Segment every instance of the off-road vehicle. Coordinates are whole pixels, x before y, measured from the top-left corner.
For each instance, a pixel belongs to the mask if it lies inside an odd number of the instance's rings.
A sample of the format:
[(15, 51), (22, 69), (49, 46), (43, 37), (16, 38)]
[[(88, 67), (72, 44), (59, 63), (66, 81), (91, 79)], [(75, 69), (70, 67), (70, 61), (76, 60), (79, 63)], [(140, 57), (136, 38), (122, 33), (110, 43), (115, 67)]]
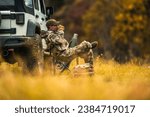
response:
[(13, 63), (17, 62), (23, 65), (24, 70), (28, 70), (33, 71), (37, 68), (39, 68), (36, 70), (41, 70), (43, 65), (43, 54), (40, 33), (41, 30), (47, 30), (46, 25), (46, 13), (49, 16), (51, 12), (47, 13), (46, 12), (46, 10), (44, 0), (0, 0), (0, 52), (2, 60), (3, 60), (9, 63)]

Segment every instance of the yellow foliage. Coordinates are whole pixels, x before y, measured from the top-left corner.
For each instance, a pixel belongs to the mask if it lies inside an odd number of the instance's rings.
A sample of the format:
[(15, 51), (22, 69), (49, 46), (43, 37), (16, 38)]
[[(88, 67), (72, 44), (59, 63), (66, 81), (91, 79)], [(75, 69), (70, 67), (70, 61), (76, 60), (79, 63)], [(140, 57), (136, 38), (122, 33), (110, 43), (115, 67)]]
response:
[(147, 16), (145, 7), (143, 2), (145, 1), (141, 0), (123, 0), (122, 3), (122, 10), (115, 14), (115, 18), (116, 22), (114, 26), (111, 31), (111, 36), (113, 40), (113, 44), (114, 43), (118, 40), (122, 40), (122, 42), (127, 44), (130, 45), (134, 44), (137, 45), (142, 54), (146, 54), (147, 53), (146, 51), (150, 49), (146, 46), (147, 44), (145, 43), (149, 43), (149, 41), (145, 41), (145, 39), (148, 40), (149, 38), (149, 34), (150, 34), (148, 30), (149, 30), (149, 23), (148, 16)]
[(123, 19), (124, 17), (125, 16), (121, 13), (119, 13), (119, 14), (115, 16), (115, 19), (119, 21)]
[[(66, 99), (121, 99), (150, 99), (150, 70), (148, 66), (149, 65), (142, 65), (142, 66), (131, 63), (126, 64), (122, 65), (118, 64), (113, 61), (106, 61), (102, 59), (97, 59), (95, 62), (95, 76), (91, 77), (86, 76), (74, 77), (70, 74), (66, 73), (61, 75), (62, 76), (53, 76), (48, 73), (50, 72), (45, 71), (43, 76), (33, 76), (22, 74), (19, 67), (17, 67), (17, 64), (13, 65), (9, 65), (5, 63), (1, 64), (0, 67), (0, 99)], [(112, 94), (113, 91), (113, 96)]]

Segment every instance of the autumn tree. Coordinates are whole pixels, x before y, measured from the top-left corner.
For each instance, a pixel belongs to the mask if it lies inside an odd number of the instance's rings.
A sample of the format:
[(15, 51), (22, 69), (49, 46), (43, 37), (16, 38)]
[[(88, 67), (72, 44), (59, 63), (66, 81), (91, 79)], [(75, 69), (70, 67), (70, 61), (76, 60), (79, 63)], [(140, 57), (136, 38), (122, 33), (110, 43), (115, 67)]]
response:
[(111, 58), (111, 40), (112, 42), (111, 34), (111, 30), (115, 22), (114, 21), (114, 16), (115, 14), (118, 10), (119, 9), (117, 5), (119, 0), (111, 0), (113, 1), (107, 0), (96, 0), (90, 8), (83, 17), (83, 26), (84, 34), (85, 32), (84, 38), (90, 40), (90, 41), (97, 40), (99, 41), (99, 47), (103, 47), (105, 53), (104, 53), (106, 58)]
[(113, 0), (114, 1), (106, 0), (96, 0), (87, 12), (83, 17), (83, 28), (85, 35), (84, 37), (89, 40), (98, 40), (103, 46), (105, 51), (105, 55), (108, 59), (110, 54), (107, 53), (111, 53), (112, 55), (115, 59), (116, 60), (120, 62), (125, 62), (135, 57), (144, 57), (145, 55), (149, 55), (150, 48), (149, 46), (150, 44), (149, 39), (150, 35), (149, 30), (150, 30), (149, 19), (148, 14), (150, 13), (149, 11), (149, 7), (148, 7), (150, 4), (149, 0), (145, 0), (147, 2), (145, 3), (144, 4), (144, 0)]
[[(136, 57), (140, 57), (145, 55), (149, 49), (148, 45), (149, 33), (148, 29), (149, 29), (148, 23), (148, 19), (144, 5), (143, 0), (122, 0), (122, 3), (120, 7), (122, 8), (119, 13), (116, 14), (115, 17), (116, 22), (115, 25), (111, 31), (112, 41), (113, 39), (114, 51), (116, 56), (115, 57), (116, 60), (121, 61), (122, 59), (126, 59), (124, 61), (128, 60), (131, 58)], [(125, 58), (122, 58), (123, 57)]]

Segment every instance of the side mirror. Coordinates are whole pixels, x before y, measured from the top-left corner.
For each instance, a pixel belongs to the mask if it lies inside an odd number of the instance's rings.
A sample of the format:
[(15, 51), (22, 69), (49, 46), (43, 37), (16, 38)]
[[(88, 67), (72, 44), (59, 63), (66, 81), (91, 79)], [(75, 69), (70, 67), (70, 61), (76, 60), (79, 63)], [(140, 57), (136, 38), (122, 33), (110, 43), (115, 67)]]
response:
[(48, 18), (49, 19), (52, 14), (53, 16), (54, 10), (54, 8), (52, 7), (46, 7), (46, 14)]

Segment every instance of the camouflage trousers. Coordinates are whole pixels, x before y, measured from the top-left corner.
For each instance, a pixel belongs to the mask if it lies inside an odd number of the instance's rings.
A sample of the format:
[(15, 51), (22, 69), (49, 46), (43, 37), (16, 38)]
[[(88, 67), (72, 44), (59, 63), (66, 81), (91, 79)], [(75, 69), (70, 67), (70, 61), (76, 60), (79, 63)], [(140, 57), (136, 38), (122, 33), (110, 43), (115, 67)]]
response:
[(76, 57), (80, 57), (84, 59), (85, 63), (89, 63), (91, 66), (92, 68), (93, 66), (93, 52), (91, 48), (92, 48), (91, 43), (87, 42), (88, 41), (83, 41), (83, 42), (76, 46), (75, 47), (69, 48), (62, 52), (57, 56), (56, 55), (55, 59), (65, 62), (69, 62), (76, 58)]

